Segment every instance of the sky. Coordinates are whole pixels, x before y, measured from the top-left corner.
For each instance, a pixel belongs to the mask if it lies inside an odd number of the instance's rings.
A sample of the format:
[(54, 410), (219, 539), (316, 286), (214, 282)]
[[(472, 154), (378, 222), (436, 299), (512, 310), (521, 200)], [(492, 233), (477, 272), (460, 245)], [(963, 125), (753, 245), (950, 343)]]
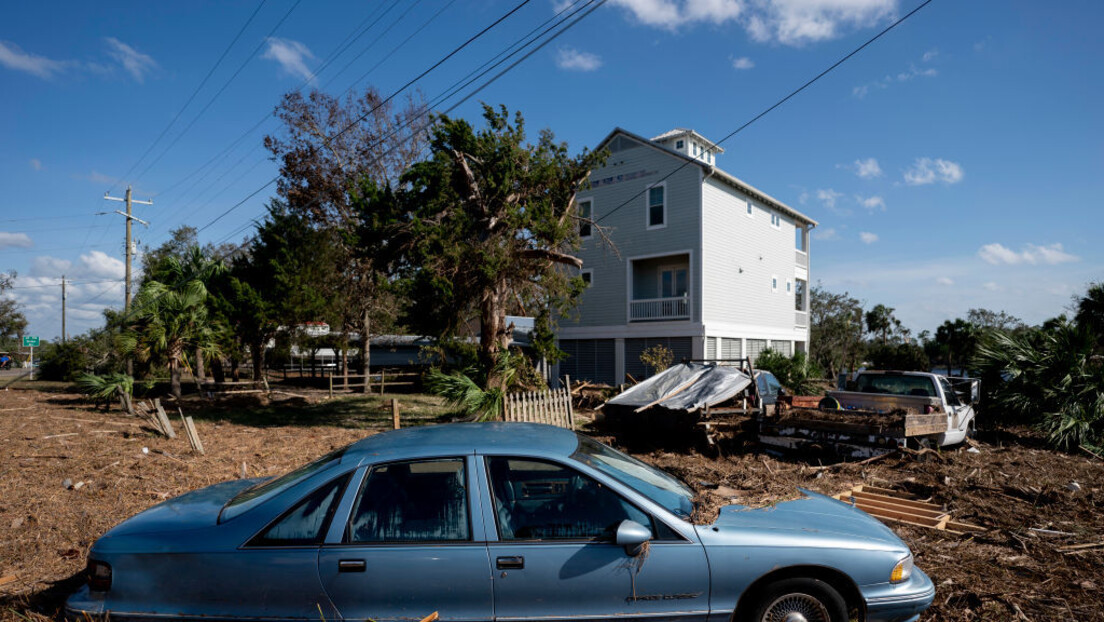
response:
[[(262, 146), (263, 136), (280, 132), (272, 113), (284, 92), (317, 89), (338, 95), (370, 86), (401, 99), (416, 88), (442, 112), (479, 122), (481, 101), (523, 112), (531, 136), (546, 127), (574, 151), (593, 147), (616, 126), (648, 137), (682, 126), (718, 142), (919, 5), (920, 0), (610, 0), (598, 7), (477, 93), (485, 78), (447, 98), (453, 85), (564, 9), (571, 13), (587, 2), (531, 0), (444, 61), (440, 60), (519, 5), (520, 0), (388, 0), (383, 2), (250, 0), (237, 2), (14, 3), (6, 8), (0, 40), (0, 271), (19, 274), (11, 291), (29, 320), (28, 332), (49, 340), (61, 334), (61, 277), (68, 279), (67, 332), (73, 336), (102, 325), (102, 309), (123, 307), (124, 218), (114, 213), (126, 188), (154, 205), (135, 205), (137, 248), (156, 247), (182, 224), (198, 228), (201, 243), (241, 242), (264, 213), (278, 170)], [(912, 331), (929, 330), (974, 308), (1001, 310), (1034, 324), (1068, 311), (1072, 297), (1104, 278), (1104, 246), (1098, 242), (1104, 186), (1104, 40), (1098, 34), (1104, 3), (1068, 0), (1059, 5), (1022, 0), (935, 0), (805, 90), (721, 144), (718, 166), (819, 221), (811, 246), (811, 281), (829, 290), (849, 293), (867, 305), (884, 304)]]

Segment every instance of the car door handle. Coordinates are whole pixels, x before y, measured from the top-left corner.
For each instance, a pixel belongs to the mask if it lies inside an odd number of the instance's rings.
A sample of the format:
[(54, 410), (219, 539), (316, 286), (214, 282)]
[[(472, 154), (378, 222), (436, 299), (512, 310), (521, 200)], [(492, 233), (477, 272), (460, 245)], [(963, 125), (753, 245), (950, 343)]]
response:
[(366, 563), (364, 560), (348, 559), (341, 559), (338, 563), (339, 572), (365, 572), (366, 568)]
[(501, 570), (512, 569), (524, 569), (524, 557), (520, 556), (508, 556), (506, 557), (498, 557), (496, 560), (496, 567)]

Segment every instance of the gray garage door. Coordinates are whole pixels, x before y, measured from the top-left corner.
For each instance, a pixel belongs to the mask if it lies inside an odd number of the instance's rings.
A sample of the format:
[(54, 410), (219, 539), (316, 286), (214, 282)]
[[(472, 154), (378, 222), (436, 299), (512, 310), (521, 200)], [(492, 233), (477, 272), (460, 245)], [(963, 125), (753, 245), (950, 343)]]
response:
[(638, 380), (650, 376), (653, 372), (643, 364), (640, 359), (641, 354), (648, 348), (655, 345), (662, 345), (671, 350), (674, 356), (673, 363), (679, 363), (684, 359), (688, 360), (692, 358), (692, 337), (664, 337), (662, 338), (634, 338), (625, 340), (625, 366), (626, 372)]
[(578, 380), (584, 380), (613, 385), (618, 382), (614, 375), (614, 340), (610, 339), (600, 340), (561, 340), (558, 347), (567, 354), (566, 358), (560, 362), (560, 376), (569, 375), (573, 381)]

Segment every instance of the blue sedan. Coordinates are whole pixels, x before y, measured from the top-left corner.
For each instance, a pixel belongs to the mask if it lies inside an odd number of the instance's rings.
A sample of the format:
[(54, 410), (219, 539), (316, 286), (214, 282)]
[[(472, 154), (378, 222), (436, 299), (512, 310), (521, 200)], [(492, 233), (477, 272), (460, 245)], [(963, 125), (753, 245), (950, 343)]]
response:
[(67, 614), (78, 619), (339, 620), (410, 621), (437, 610), (445, 621), (580, 621), (618, 619), (783, 622), (905, 621), (917, 619), (935, 598), (932, 581), (914, 565), (909, 549), (892, 531), (853, 506), (813, 493), (766, 508), (725, 507), (712, 525), (696, 525), (690, 520), (694, 495), (686, 485), (665, 473), (582, 435), (549, 426), (515, 423), (444, 425), (377, 434), (332, 453), (282, 477), (263, 481), (232, 481), (195, 491), (148, 509), (108, 531), (89, 551), (88, 584), (68, 599)]

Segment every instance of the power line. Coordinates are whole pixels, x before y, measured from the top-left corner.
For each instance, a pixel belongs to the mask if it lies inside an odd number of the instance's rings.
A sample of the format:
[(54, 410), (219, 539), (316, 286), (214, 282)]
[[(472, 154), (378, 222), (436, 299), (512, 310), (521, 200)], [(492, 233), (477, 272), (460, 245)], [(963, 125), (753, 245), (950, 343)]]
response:
[(220, 65), (265, 4), (266, 0), (261, 0), (257, 7), (242, 26), (204, 77), (172, 119), (118, 182), (113, 185), (109, 191), (113, 190), (134, 171), (137, 167), (163, 138), (192, 102)]
[[(718, 146), (724, 143), (804, 90), (828, 74), (928, 5), (933, 0), (926, 0), (911, 11), (885, 28), (808, 81), (743, 124), (714, 144)], [(614, 213), (643, 195), (647, 187), (629, 198), (601, 217), (595, 220), (595, 223), (600, 223)], [(654, 183), (660, 183), (694, 162), (693, 160), (687, 160)]]
[[(94, 285), (108, 283), (120, 284), (125, 281), (122, 279), (111, 279), (95, 281), (75, 281), (67, 278), (66, 282), (70, 285)], [(20, 285), (12, 286), (8, 289), (32, 289), (57, 287), (60, 283), (50, 283), (52, 284), (29, 285)]]
[(141, 178), (176, 145), (179, 141), (195, 124), (220, 96), (264, 46), (291, 14), (299, 5), (302, 0), (297, 0), (249, 55), (238, 68), (207, 103), (189, 123), (157, 157), (152, 161), (138, 174), (136, 178)]
[[(387, 104), (399, 94), (440, 66), (476, 40), (528, 4), (532, 0), (523, 0), (519, 4), (464, 42), (417, 76), (406, 83), (371, 109), (353, 120), (335, 134), (324, 140), (326, 146), (347, 132), (381, 107)], [(217, 217), (200, 228), (197, 233), (205, 230), (239, 207), (250, 198), (277, 181), (280, 176), (276, 176), (245, 198), (223, 212)]]

